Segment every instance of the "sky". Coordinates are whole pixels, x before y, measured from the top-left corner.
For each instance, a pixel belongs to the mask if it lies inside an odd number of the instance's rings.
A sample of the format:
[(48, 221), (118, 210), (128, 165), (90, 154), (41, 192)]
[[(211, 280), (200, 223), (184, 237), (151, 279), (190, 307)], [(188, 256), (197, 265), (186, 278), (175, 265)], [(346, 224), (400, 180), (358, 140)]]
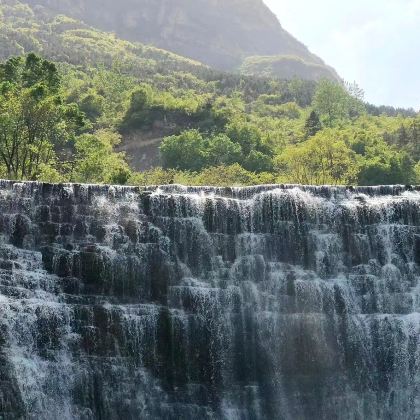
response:
[(336, 69), (342, 78), (349, 82), (356, 82), (365, 92), (365, 100), (378, 105), (382, 104), (400, 107), (412, 107), (420, 111), (420, 0), (264, 0), (271, 10), (276, 13), (283, 27), (305, 44), (325, 61)]

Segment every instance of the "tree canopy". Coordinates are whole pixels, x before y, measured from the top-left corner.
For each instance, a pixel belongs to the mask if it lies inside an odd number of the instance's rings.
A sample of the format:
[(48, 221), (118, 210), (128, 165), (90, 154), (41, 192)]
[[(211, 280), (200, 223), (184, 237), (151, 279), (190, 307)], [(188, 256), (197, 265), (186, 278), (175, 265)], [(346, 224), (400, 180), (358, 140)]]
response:
[[(224, 173), (233, 183), (258, 183), (267, 182), (325, 184), (386, 184), (419, 182), (420, 140), (420, 117), (408, 111), (390, 115), (372, 115), (370, 105), (363, 103), (363, 93), (357, 86), (321, 80), (318, 84), (313, 82), (269, 80), (231, 75), (200, 78), (190, 73), (157, 74), (147, 80), (122, 70), (117, 61), (111, 66), (77, 67), (55, 63), (33, 54), (11, 58), (0, 65), (0, 170), (4, 178), (109, 183), (141, 183), (147, 180), (193, 183), (225, 183), (214, 172)], [(135, 155), (122, 153), (128, 138), (137, 136), (162, 136), (159, 147), (161, 169), (154, 169), (139, 175), (129, 163)]]

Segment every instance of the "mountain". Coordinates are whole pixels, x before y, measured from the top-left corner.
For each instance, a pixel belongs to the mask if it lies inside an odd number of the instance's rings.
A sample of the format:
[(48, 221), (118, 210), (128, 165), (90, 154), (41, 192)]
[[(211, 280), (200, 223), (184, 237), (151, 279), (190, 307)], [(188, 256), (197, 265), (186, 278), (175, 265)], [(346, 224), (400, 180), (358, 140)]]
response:
[(201, 63), (152, 46), (131, 42), (117, 38), (114, 34), (98, 30), (89, 26), (78, 20), (67, 16), (61, 15), (45, 7), (31, 6), (17, 0), (1, 0), (0, 5), (0, 60), (4, 60), (14, 55), (21, 55), (33, 52), (58, 62), (76, 65), (89, 66), (103, 65), (110, 67), (117, 62), (125, 67), (128, 72), (136, 76), (140, 74), (143, 79), (148, 75), (153, 77), (158, 73), (168, 74), (178, 71), (198, 74), (209, 72), (208, 68)]
[[(32, 52), (53, 61), (58, 65), (63, 78), (62, 89), (68, 102), (77, 102), (93, 124), (93, 129), (112, 128), (121, 132), (123, 140), (117, 150), (125, 152), (132, 168), (142, 170), (161, 165), (159, 146), (164, 137), (179, 134), (188, 129), (219, 130), (226, 124), (235, 108), (262, 116), (284, 116), (285, 111), (275, 107), (292, 102), (303, 108), (310, 105), (317, 84), (312, 80), (288, 81), (257, 77), (236, 73), (221, 72), (201, 63), (153, 46), (121, 39), (113, 33), (100, 30), (43, 6), (29, 5), (17, 0), (0, 0), (0, 61)], [(147, 84), (147, 107), (138, 119), (135, 107), (131, 108), (131, 95), (143, 83)], [(293, 119), (301, 116), (301, 111), (292, 112)], [(239, 91), (242, 99), (235, 98)], [(288, 129), (287, 133), (295, 131)]]
[[(339, 79), (338, 75), (319, 58), (310, 52), (308, 48), (283, 29), (277, 18), (261, 0), (121, 0), (117, 2), (110, 0), (28, 0), (24, 2), (36, 7), (42, 6), (54, 11), (83, 21), (87, 24), (106, 31), (114, 32), (121, 38), (131, 41), (137, 41), (153, 45), (201, 62), (215, 68), (230, 71), (238, 69), (248, 57), (276, 56), (276, 62), (284, 65), (281, 72), (263, 70), (262, 74), (277, 75), (288, 78), (304, 76), (308, 79), (319, 79), (320, 75), (332, 79)], [(255, 75), (261, 74), (260, 67), (253, 67), (251, 73)], [(250, 73), (250, 66), (246, 65), (247, 72)]]

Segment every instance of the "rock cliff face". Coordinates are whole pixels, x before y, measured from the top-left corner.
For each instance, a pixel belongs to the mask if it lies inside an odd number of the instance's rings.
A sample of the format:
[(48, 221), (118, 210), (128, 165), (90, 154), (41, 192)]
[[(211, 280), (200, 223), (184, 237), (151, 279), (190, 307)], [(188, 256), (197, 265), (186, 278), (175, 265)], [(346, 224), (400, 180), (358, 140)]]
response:
[[(319, 78), (318, 72), (311, 71), (311, 65), (318, 65), (325, 68), (325, 74), (330, 78), (337, 78), (336, 72), (323, 64), (321, 59), (314, 55), (301, 43), (282, 28), (277, 18), (261, 0), (123, 0), (116, 2), (112, 0), (25, 0), (32, 5), (42, 5), (61, 13), (74, 17), (103, 30), (114, 31), (122, 38), (151, 44), (199, 61), (219, 69), (228, 70), (239, 68), (245, 58), (252, 56), (271, 56), (296, 57), (308, 65), (308, 78)], [(284, 73), (289, 77), (298, 76), (301, 72), (293, 60), (289, 60)]]
[(146, 188), (20, 183), (2, 181), (0, 191), (0, 418), (11, 420), (216, 419), (303, 419), (390, 419), (409, 420), (420, 419), (420, 193), (409, 187), (348, 188), (276, 186), (247, 188), (188, 188), (176, 186)]

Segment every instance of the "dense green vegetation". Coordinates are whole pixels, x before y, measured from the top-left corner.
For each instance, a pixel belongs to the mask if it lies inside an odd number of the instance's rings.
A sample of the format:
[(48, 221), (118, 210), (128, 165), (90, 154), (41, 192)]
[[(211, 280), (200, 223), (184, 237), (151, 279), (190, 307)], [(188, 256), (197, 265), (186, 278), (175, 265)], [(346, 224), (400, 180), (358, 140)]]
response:
[[(267, 183), (362, 184), (420, 183), (420, 116), (412, 110), (377, 107), (364, 102), (363, 93), (357, 86), (321, 81), (284, 80), (219, 73), (199, 64), (154, 48), (119, 40), (114, 35), (103, 33), (63, 16), (50, 16), (10, 0), (0, 5), (0, 39), (0, 57), (4, 58), (0, 70), (0, 177), (54, 181), (144, 184), (174, 183), (232, 185)], [(160, 148), (160, 167), (140, 172), (129, 166), (135, 147), (125, 154), (116, 152), (133, 134), (141, 149), (143, 138), (153, 132), (163, 140), (155, 146)]]
[(308, 80), (319, 80), (323, 78), (330, 80), (339, 81), (339, 77), (334, 70), (323, 63), (319, 63), (305, 60), (303, 57), (291, 55), (271, 55), (269, 56), (252, 56), (245, 59), (240, 68), (242, 73), (248, 75), (259, 75), (269, 77), (275, 77), (283, 79), (288, 79), (292, 73), (297, 78)]
[[(136, 81), (135, 77), (121, 74), (117, 69), (93, 68), (85, 70), (67, 66), (60, 71), (53, 63), (32, 54), (25, 57), (11, 58), (0, 67), (0, 152), (2, 176), (20, 179), (116, 183), (150, 183), (173, 182), (235, 184), (278, 182), (321, 184), (358, 184), (413, 183), (418, 181), (420, 154), (420, 118), (400, 115), (395, 117), (369, 115), (359, 90), (354, 87), (347, 87), (325, 80), (316, 85), (300, 82), (271, 82), (276, 87), (262, 94), (236, 89), (226, 95), (204, 89), (160, 89), (150, 84)], [(160, 148), (163, 169), (152, 170), (141, 174), (131, 171), (123, 154), (114, 151), (124, 133), (133, 129), (146, 131), (157, 122), (171, 122), (177, 132), (163, 139)]]
[(60, 83), (60, 77), (54, 64), (30, 53), (25, 59), (21, 57), (12, 58), (0, 66), (0, 173), (6, 178), (57, 181), (67, 180), (126, 183), (130, 173), (123, 155), (114, 152), (113, 148), (120, 140), (119, 135), (111, 130), (92, 131), (91, 126), (76, 103), (66, 103)]

